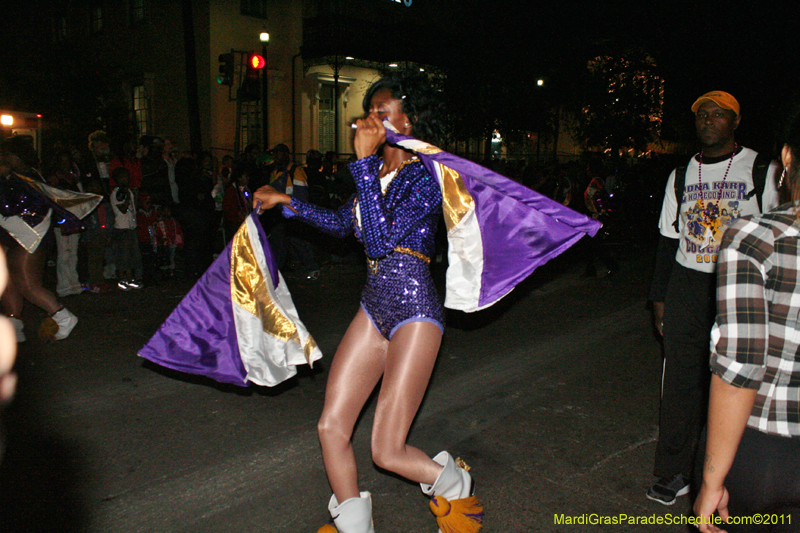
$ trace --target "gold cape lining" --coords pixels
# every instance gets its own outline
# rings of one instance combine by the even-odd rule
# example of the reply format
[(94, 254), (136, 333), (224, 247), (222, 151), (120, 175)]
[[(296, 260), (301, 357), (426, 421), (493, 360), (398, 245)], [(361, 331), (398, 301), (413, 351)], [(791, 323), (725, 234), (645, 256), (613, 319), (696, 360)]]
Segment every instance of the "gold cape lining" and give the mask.
[(296, 325), (282, 313), (270, 296), (264, 277), (258, 265), (249, 235), (247, 224), (243, 224), (234, 236), (231, 251), (231, 294), (232, 302), (255, 316), (260, 318), (264, 332), (285, 342), (294, 339), (299, 343), (299, 337)]
[(457, 225), (466, 215), (470, 210), (474, 209), (474, 200), (467, 190), (462, 178), (458, 172), (437, 162), (435, 164), (437, 171), (441, 177), (440, 181), (442, 192), (442, 205), (446, 226), (448, 231)]

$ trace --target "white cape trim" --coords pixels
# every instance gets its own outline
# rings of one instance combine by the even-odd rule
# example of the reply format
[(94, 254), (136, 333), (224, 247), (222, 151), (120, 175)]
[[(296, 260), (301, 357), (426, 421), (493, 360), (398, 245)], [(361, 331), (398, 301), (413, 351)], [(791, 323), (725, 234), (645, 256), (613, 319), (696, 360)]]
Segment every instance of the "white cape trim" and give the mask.
[(309, 341), (313, 343), (308, 332), (299, 317), (285, 282), (279, 272), (279, 283), (277, 288), (273, 287), (271, 274), (267, 266), (263, 249), (252, 217), (248, 217), (246, 221), (248, 234), (258, 265), (265, 280), (270, 298), (281, 313), (294, 323), (297, 329), (297, 336), (287, 340), (282, 340), (264, 331), (261, 318), (234, 304), (232, 305), (237, 338), (241, 359), (247, 373), (246, 379), (258, 385), (274, 386), (295, 375), (297, 365), (310, 364), (322, 357), (320, 349), (314, 344), (307, 359), (304, 349)]

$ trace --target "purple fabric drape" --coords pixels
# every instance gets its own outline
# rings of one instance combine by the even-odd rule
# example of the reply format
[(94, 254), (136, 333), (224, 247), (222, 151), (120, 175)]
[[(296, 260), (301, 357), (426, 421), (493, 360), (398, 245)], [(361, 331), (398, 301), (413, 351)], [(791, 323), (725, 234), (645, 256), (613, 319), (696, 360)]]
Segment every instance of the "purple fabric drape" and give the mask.
[[(162, 366), (183, 372), (206, 376), (220, 382), (247, 386), (246, 373), (239, 351), (231, 301), (231, 242), (226, 247), (144, 347), (139, 352), (140, 356)], [(254, 220), (274, 287), (278, 284), (278, 271), (265, 234), (255, 212), (250, 215)]]
[(480, 297), (476, 308), (485, 308), (500, 299), (537, 268), (566, 250), (586, 235), (594, 236), (601, 226), (599, 222), (574, 211), (555, 201), (491, 170), (469, 161), (393, 131), (389, 125), (386, 132), (388, 142), (413, 151), (417, 154), (433, 176), (437, 176), (435, 162), (458, 172), (474, 202), (480, 233), (483, 249), (483, 261), (480, 285)]

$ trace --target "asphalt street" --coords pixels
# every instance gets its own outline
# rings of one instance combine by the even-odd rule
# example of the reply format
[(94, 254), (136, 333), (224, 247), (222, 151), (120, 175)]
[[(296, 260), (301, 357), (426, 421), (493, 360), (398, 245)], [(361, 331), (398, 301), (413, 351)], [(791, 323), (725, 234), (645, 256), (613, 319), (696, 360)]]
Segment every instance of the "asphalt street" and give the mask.
[[(24, 313), (30, 339), (19, 348), (17, 369), (20, 379), (17, 397), (4, 413), (8, 449), (0, 471), (0, 531), (129, 532), (221, 532), (312, 533), (327, 520), (328, 492), (316, 432), (330, 358), (356, 310), (365, 269), (359, 263), (327, 267), (315, 283), (287, 277), (299, 314), (325, 354), (321, 363), (276, 388), (223, 386), (204, 379), (164, 370), (137, 357), (137, 353), (190, 287), (187, 281), (174, 281), (136, 291), (77, 295), (63, 301), (81, 319), (71, 338), (51, 345), (35, 337), (35, 328), (44, 316), (30, 305)], [(411, 433), (410, 442), (433, 455), (445, 448), (470, 464), (486, 513), (483, 532), (691, 531), (686, 525), (632, 525), (632, 520), (680, 522), (689, 509), (688, 497), (667, 508), (643, 497), (652, 480), (652, 460), (655, 449), (661, 356), (645, 304), (651, 255), (647, 246), (621, 246), (614, 250), (622, 269), (609, 277), (582, 278), (583, 266), (574, 250), (540, 269), (495, 307), (473, 314), (450, 312), (439, 360), (425, 400)], [(377, 533), (437, 531), (420, 487), (375, 468), (369, 456), (369, 438), (375, 397), (356, 428), (354, 443), (359, 460), (361, 486), (372, 493)], [(608, 526), (581, 522), (617, 520)]]

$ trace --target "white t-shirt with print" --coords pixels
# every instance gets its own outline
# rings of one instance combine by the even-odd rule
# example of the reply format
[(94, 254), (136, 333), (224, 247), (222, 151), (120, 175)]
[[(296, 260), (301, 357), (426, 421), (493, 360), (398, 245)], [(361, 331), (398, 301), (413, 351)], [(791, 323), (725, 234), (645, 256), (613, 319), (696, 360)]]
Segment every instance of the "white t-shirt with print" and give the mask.
[[(136, 222), (136, 210), (134, 204), (133, 194), (131, 190), (127, 190), (127, 196), (120, 199), (118, 199), (117, 194), (120, 188), (115, 188), (111, 194), (111, 203), (114, 214), (114, 229), (134, 229), (137, 227)], [(128, 212), (124, 213), (120, 210), (120, 205), (125, 204), (126, 202), (128, 206), (127, 211)]]
[[(670, 175), (666, 187), (659, 225), (661, 235), (680, 240), (676, 261), (684, 267), (707, 273), (715, 273), (718, 250), (725, 230), (736, 219), (742, 216), (759, 213), (759, 205), (754, 193), (754, 184), (752, 176), (753, 166), (757, 153), (749, 148), (743, 148), (734, 157), (732, 162), (728, 159), (712, 164), (703, 164), (701, 168), (695, 156), (687, 166), (678, 231), (673, 226), (677, 211), (674, 183), (675, 169)], [(773, 160), (768, 170), (761, 203), (763, 212), (767, 212), (778, 205), (777, 176), (778, 165)], [(722, 190), (724, 177), (730, 162), (730, 168)], [(702, 182), (698, 181), (702, 171)]]

